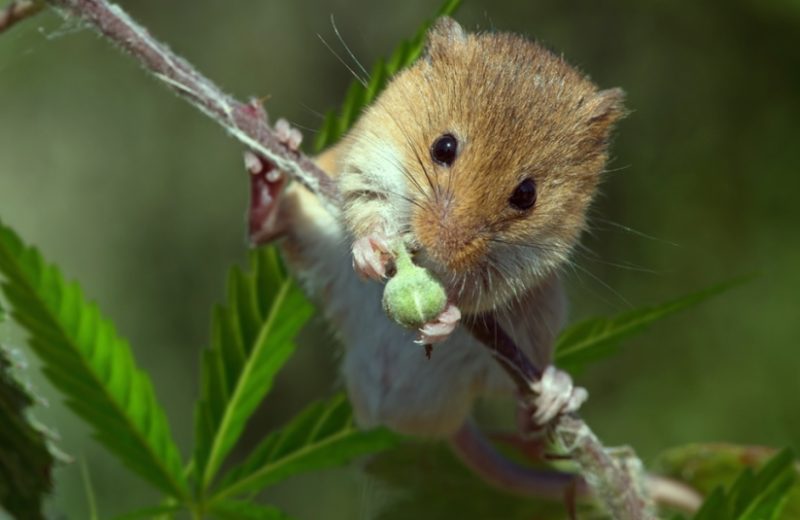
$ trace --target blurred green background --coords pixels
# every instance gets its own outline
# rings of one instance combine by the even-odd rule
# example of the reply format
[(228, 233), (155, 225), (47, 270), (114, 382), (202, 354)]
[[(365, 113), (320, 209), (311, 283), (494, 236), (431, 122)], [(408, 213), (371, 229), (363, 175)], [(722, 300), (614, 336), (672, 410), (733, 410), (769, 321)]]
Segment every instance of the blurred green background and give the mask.
[[(662, 324), (627, 344), (622, 353), (591, 368), (578, 379), (593, 395), (583, 410), (588, 422), (609, 445), (632, 444), (647, 461), (667, 447), (695, 441), (723, 441), (800, 447), (800, 297), (800, 85), (800, 3), (792, 0), (711, 2), (466, 0), (457, 18), (468, 28), (516, 31), (537, 38), (586, 71), (603, 87), (620, 86), (627, 90), (630, 115), (620, 126), (603, 192), (593, 210), (592, 231), (576, 258), (583, 268), (568, 273), (574, 317), (619, 312), (642, 304), (659, 302), (739, 274), (758, 272), (757, 280)], [(184, 452), (190, 446), (199, 354), (208, 339), (211, 304), (222, 300), (227, 266), (244, 259), (247, 189), (240, 146), (188, 105), (152, 81), (128, 59), (88, 31), (48, 13), (0, 35), (0, 216), (84, 286), (132, 343), (137, 360), (151, 374)], [(434, 1), (305, 0), (173, 1), (141, 0), (121, 3), (157, 35), (235, 95), (268, 97), (267, 110), (304, 128), (309, 142), (322, 112), (339, 101), (352, 77), (316, 36), (341, 49), (330, 23), (331, 14), (356, 56), (367, 65), (384, 56), (437, 8)], [(88, 462), (102, 518), (158, 499), (99, 448), (34, 369), (30, 378), (50, 403), (36, 414), (60, 433), (62, 450)], [(388, 492), (353, 468), (304, 475), (264, 494), (299, 518), (371, 518)], [(316, 322), (303, 336), (300, 348), (248, 432), (251, 443), (312, 399), (338, 388), (337, 353)], [(88, 513), (78, 463), (58, 469), (56, 491), (50, 507), (53, 517), (84, 518)], [(0, 341), (20, 346), (20, 336), (8, 327), (0, 332)]]

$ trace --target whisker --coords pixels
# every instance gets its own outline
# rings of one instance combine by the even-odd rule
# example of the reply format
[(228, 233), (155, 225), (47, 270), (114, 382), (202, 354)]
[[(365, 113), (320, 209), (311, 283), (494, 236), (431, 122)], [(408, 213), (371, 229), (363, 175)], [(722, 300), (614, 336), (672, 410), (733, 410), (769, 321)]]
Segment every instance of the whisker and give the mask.
[(300, 106), (312, 115), (321, 121), (325, 119), (325, 114), (322, 113), (306, 104), (301, 102)]
[(676, 247), (681, 247), (677, 243), (653, 236), (620, 223), (607, 219), (593, 215), (590, 221), (598, 221), (639, 237)]
[(631, 166), (632, 165), (629, 164), (625, 165), (613, 168), (606, 168), (602, 170), (601, 175), (613, 174), (616, 173), (621, 172), (630, 168)]
[[(582, 243), (578, 243), (576, 248), (570, 252), (588, 261), (630, 271), (657, 275), (662, 274), (658, 271), (650, 269), (645, 267), (630, 263), (621, 263), (604, 260)], [(529, 243), (509, 241), (500, 239), (488, 239), (492, 242), (501, 243), (507, 245), (516, 246), (549, 252), (559, 254), (563, 252), (562, 248), (539, 243)], [(567, 257), (565, 260), (569, 261)]]
[[(404, 176), (408, 181), (412, 183), (415, 188), (424, 196), (425, 192), (422, 186), (419, 182), (410, 172), (405, 166), (402, 162), (395, 158), (392, 158), (392, 165), (398, 169)], [(379, 144), (383, 143), (377, 138), (373, 140)]]
[(597, 283), (616, 297), (628, 307), (632, 307), (630, 301), (599, 277), (564, 254), (564, 249), (544, 244), (532, 242), (517, 242), (496, 238), (490, 238), (490, 242), (495, 242), (513, 246), (528, 248), (552, 253), (559, 256), (559, 261), (566, 267), (570, 268), (575, 274), (577, 269), (591, 278)]
[(368, 88), (368, 83), (355, 72), (344, 60), (328, 43), (322, 36), (321, 34), (317, 34), (318, 37), (326, 47), (338, 60), (353, 76), (365, 89)]
[[(417, 161), (424, 173), (432, 192), (438, 201), (437, 192), (431, 177), (426, 169), (406, 128), (402, 125), (400, 123), (392, 112), (385, 108), (384, 110), (404, 136), (408, 146), (414, 154)], [(415, 183), (419, 188), (421, 193), (424, 194), (424, 191), (419, 183), (415, 179)]]
[(563, 254), (564, 248), (556, 245), (534, 242), (523, 242), (506, 240), (499, 238), (493, 237), (488, 239), (489, 241), (506, 245), (515, 246), (539, 250), (554, 253)]
[(628, 308), (633, 308), (632, 303), (620, 293), (593, 273), (579, 264), (572, 261), (571, 265), (580, 270), (585, 274), (589, 276), (596, 282), (622, 301)]
[(623, 262), (625, 263), (608, 261), (603, 259), (584, 244), (579, 242), (576, 247), (586, 252), (574, 251), (581, 257), (593, 262), (613, 267), (631, 271), (657, 275), (662, 273), (658, 271), (628, 262)]
[(357, 190), (357, 193), (362, 194), (372, 194), (378, 197), (383, 198), (388, 198), (385, 196), (392, 196), (403, 199), (405, 201), (416, 206), (421, 209), (425, 209), (421, 202), (417, 201), (406, 195), (384, 188), (378, 188), (370, 187), (370, 188), (361, 190)]
[(589, 292), (596, 298), (602, 301), (606, 305), (610, 307), (614, 307), (615, 303), (597, 291), (584, 280), (581, 272), (578, 272), (578, 268), (574, 262), (565, 265), (566, 269), (565, 270), (566, 274), (572, 278), (577, 279), (582, 287)]
[(437, 202), (439, 199), (439, 191), (434, 184), (431, 177), (424, 164), (420, 156), (415, 147), (411, 146), (415, 156), (418, 163), (422, 169), (434, 196), (434, 198)]
[(390, 190), (382, 189), (381, 191), (375, 190), (375, 193), (390, 195), (400, 198), (409, 203), (417, 207), (422, 210), (426, 209), (421, 203), (407, 196)]
[[(425, 176), (435, 200), (439, 201), (439, 193), (431, 175), (425, 165), (407, 130), (387, 109), (387, 112), (404, 135), (417, 161)], [(431, 119), (431, 113), (430, 109), (426, 109), (424, 113), (427, 117), (427, 123), (423, 125), (420, 119), (422, 114), (418, 112), (412, 111), (411, 114), (416, 120), (416, 128), (431, 128), (433, 123)], [(408, 106), (413, 107), (414, 105), (411, 101), (412, 98), (407, 91), (408, 86), (399, 91), (408, 101)], [(418, 92), (415, 97), (421, 97), (425, 95), (423, 92)], [(440, 102), (437, 97), (436, 102)]]
[(364, 74), (364, 78), (370, 79), (370, 75), (360, 61), (356, 57), (350, 48), (344, 40), (341, 35), (337, 26), (335, 22), (334, 16), (331, 12), (330, 18), (331, 24), (337, 37), (342, 45), (348, 53), (350, 57)]
[(313, 128), (303, 125), (297, 123), (293, 121), (290, 121), (291, 126), (297, 128), (301, 129), (306, 132), (314, 134), (318, 134), (319, 130), (318, 128)]

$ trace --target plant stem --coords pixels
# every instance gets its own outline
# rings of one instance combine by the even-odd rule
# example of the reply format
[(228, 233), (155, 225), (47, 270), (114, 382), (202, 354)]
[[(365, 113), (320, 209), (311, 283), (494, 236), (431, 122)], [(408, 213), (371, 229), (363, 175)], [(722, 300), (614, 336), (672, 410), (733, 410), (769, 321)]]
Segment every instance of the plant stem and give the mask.
[(50, 4), (61, 9), (64, 14), (77, 17), (135, 58), (145, 70), (224, 128), (229, 134), (249, 148), (263, 156), (304, 185), (321, 199), (330, 210), (338, 207), (338, 191), (331, 178), (303, 154), (291, 151), (281, 143), (268, 123), (265, 111), (258, 101), (242, 102), (225, 93), (214, 83), (200, 73), (187, 61), (174, 53), (164, 44), (153, 38), (147, 30), (136, 22), (118, 6), (103, 0), (47, 0)]
[(85, 490), (90, 520), (98, 520), (98, 516), (97, 511), (95, 495), (86, 461), (84, 457), (81, 457), (81, 474)]
[[(637, 478), (621, 461), (614, 460), (586, 423), (575, 414), (558, 416), (549, 426), (550, 431), (555, 439), (581, 468), (581, 475), (595, 495), (603, 504), (612, 517), (618, 520), (635, 520), (655, 518), (652, 504), (644, 489), (644, 473)], [(464, 322), (472, 334), (489, 348), (495, 358), (515, 382), (522, 398), (537, 396), (533, 386), (541, 378), (541, 373), (499, 325), (493, 315), (486, 314)], [(634, 464), (642, 465), (635, 458)]]
[(6, 31), (17, 23), (42, 11), (46, 4), (41, 0), (13, 0), (0, 11), (0, 33)]

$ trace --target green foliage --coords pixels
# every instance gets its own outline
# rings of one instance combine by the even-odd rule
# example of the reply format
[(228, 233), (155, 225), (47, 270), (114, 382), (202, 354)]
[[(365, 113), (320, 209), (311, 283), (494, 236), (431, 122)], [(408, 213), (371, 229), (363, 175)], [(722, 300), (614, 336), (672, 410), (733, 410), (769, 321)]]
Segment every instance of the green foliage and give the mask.
[(276, 508), (257, 504), (250, 501), (220, 501), (212, 507), (211, 512), (218, 518), (222, 520), (289, 520), (289, 517)]
[(201, 397), (196, 410), (197, 441), (193, 473), (197, 475), (200, 509), (209, 511), (219, 518), (235, 519), (266, 518), (285, 518), (278, 510), (230, 499), (246, 493), (252, 493), (299, 473), (341, 464), (355, 457), (383, 449), (394, 442), (394, 436), (384, 431), (361, 431), (354, 427), (349, 405), (342, 395), (327, 402), (318, 402), (299, 414), (283, 429), (268, 436), (243, 463), (231, 470), (216, 487), (213, 483), (216, 473), (229, 451), (238, 440), (249, 417), (271, 388), (274, 377), (294, 350), (292, 339), (312, 313), (312, 309), (292, 279), (288, 277), (275, 250), (268, 248), (252, 252), (249, 273), (233, 268), (228, 283), (228, 306), (216, 308), (212, 330), (212, 347), (204, 352)]
[(172, 503), (142, 508), (136, 510), (117, 517), (114, 520), (142, 520), (147, 519), (151, 520), (155, 519), (172, 518), (172, 514), (180, 512), (186, 509), (184, 505)]
[(171, 436), (165, 414), (158, 403), (150, 379), (137, 368), (127, 342), (118, 337), (113, 325), (101, 316), (97, 306), (85, 300), (77, 284), (65, 282), (57, 269), (43, 261), (38, 251), (24, 245), (13, 231), (0, 223), (0, 272), (5, 278), (2, 288), (11, 306), (15, 320), (28, 332), (30, 346), (43, 362), (45, 375), (66, 396), (66, 404), (93, 427), (95, 437), (131, 469), (165, 493), (176, 496), (184, 496), (187, 490), (180, 455)]
[(88, 512), (89, 520), (97, 520), (98, 517), (95, 494), (92, 484), (88, 468), (85, 459), (81, 458), (81, 475), (85, 490), (88, 507)]
[(781, 515), (796, 479), (795, 461), (791, 450), (786, 449), (776, 455), (764, 465), (762, 469), (756, 473), (750, 468), (745, 468), (739, 475), (735, 482), (726, 491), (721, 487), (716, 488), (693, 518), (699, 520), (729, 519), (734, 520), (776, 520), (787, 517)]
[[(0, 496), (0, 506), (16, 517), (34, 520), (44, 518), (41, 509), (42, 501), (52, 488), (52, 472), (54, 458), (49, 449), (45, 435), (29, 418), (28, 411), (33, 402), (33, 398), (29, 394), (10, 372), (12, 366), (4, 348), (0, 345), (0, 426)], [(4, 317), (3, 311), (0, 307), (0, 322)]]
[(255, 250), (251, 255), (251, 271), (248, 275), (236, 268), (232, 269), (228, 282), (228, 307), (215, 309), (212, 330), (212, 345), (203, 355), (201, 397), (196, 410), (196, 446), (194, 462), (203, 489), (207, 489), (225, 458), (238, 439), (248, 419), (270, 389), (276, 374), (294, 351), (292, 340), (313, 311), (296, 285), (286, 274), (274, 248)]
[[(203, 357), (202, 396), (196, 409), (198, 442), (190, 474), (198, 480), (198, 496), (190, 495), (180, 458), (148, 378), (136, 368), (129, 348), (94, 306), (85, 301), (77, 284), (66, 284), (55, 267), (45, 264), (37, 250), (25, 246), (9, 228), (0, 225), (0, 272), (6, 278), (2, 288), (13, 308), (15, 320), (29, 332), (31, 347), (44, 363), (44, 372), (67, 398), (67, 404), (95, 429), (95, 437), (128, 466), (172, 499), (162, 505), (136, 511), (123, 518), (145, 518), (189, 508), (200, 515), (207, 512), (224, 519), (278, 519), (286, 517), (274, 508), (228, 499), (245, 493), (254, 492), (298, 473), (342, 464), (352, 458), (394, 445), (397, 437), (383, 430), (364, 432), (355, 428), (349, 406), (343, 395), (313, 405), (293, 419), (285, 428), (270, 435), (242, 464), (227, 475), (218, 490), (212, 487), (215, 474), (241, 433), (252, 412), (270, 388), (274, 377), (294, 350), (291, 340), (313, 311), (292, 280), (286, 274), (274, 249), (253, 251), (248, 274), (234, 267), (228, 279), (228, 306), (215, 309), (211, 346)], [(39, 489), (20, 472), (8, 476), (0, 472), (0, 497), (10, 485), (24, 484), (31, 495)], [(6, 411), (6, 379), (0, 379), (0, 415)], [(8, 393), (17, 408), (29, 406), (24, 393)], [(0, 446), (12, 446), (16, 452), (24, 448), (22, 440), (12, 439)], [(27, 469), (40, 471), (43, 466), (30, 457)], [(0, 436), (14, 434), (4, 423)], [(5, 360), (0, 356), (0, 375), (5, 375)], [(28, 495), (14, 494), (18, 501)], [(0, 448), (0, 462), (6, 453)]]
[(373, 66), (369, 81), (366, 86), (355, 80), (350, 86), (338, 112), (331, 110), (326, 113), (323, 123), (316, 137), (314, 148), (317, 153), (336, 143), (353, 125), (363, 109), (373, 101), (383, 89), (387, 81), (395, 74), (415, 61), (421, 54), (425, 44), (425, 34), (434, 19), (439, 17), (453, 14), (461, 4), (461, 0), (444, 0), (434, 18), (422, 26), (413, 38), (401, 42), (394, 50), (388, 61), (380, 60)]
[(591, 318), (568, 327), (558, 337), (555, 348), (555, 361), (558, 366), (573, 371), (579, 370), (588, 363), (602, 357), (606, 357), (615, 351), (620, 341), (640, 332), (653, 323), (680, 311), (696, 305), (712, 297), (739, 285), (751, 278), (745, 277), (722, 283), (653, 307), (643, 307), (611, 317), (603, 317)]
[[(776, 450), (759, 446), (746, 446), (722, 443), (692, 444), (671, 449), (660, 455), (653, 465), (654, 471), (684, 481), (702, 493), (710, 496), (703, 508), (724, 507), (713, 504), (717, 502), (724, 504), (727, 500), (723, 488), (728, 488), (733, 492), (739, 479), (750, 480), (754, 477), (753, 468), (766, 467), (770, 461), (785, 461), (785, 452), (776, 455)], [(792, 519), (800, 517), (800, 479), (795, 479), (785, 499), (780, 518)], [(750, 486), (751, 491), (760, 487), (760, 491), (766, 491), (769, 485), (779, 484), (782, 478), (788, 478), (787, 474), (780, 473), (777, 479), (770, 481), (769, 477), (772, 472), (761, 472), (767, 474), (761, 476), (758, 482)], [(799, 470), (794, 462), (794, 473)]]
[(318, 469), (337, 466), (355, 457), (379, 451), (396, 444), (397, 437), (384, 429), (363, 432), (354, 425), (351, 410), (345, 396), (340, 394), (326, 402), (317, 402), (299, 414), (284, 428), (268, 436), (242, 464), (232, 469), (224, 478), (212, 501), (258, 490), (296, 474)]

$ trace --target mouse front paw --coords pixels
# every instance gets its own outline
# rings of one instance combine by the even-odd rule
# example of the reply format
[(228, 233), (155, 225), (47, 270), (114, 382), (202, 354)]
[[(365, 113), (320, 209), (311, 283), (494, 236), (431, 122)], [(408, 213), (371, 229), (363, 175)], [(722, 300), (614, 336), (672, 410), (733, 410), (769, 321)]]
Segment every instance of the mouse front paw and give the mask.
[(280, 142), (290, 150), (294, 152), (298, 152), (303, 139), (302, 133), (296, 128), (292, 127), (286, 119), (280, 117), (275, 124), (274, 129), (276, 136)]
[(430, 345), (446, 340), (455, 329), (461, 318), (461, 313), (456, 305), (449, 303), (445, 309), (433, 320), (423, 325), (419, 330), (419, 338), (415, 341), (419, 344)]
[(543, 426), (559, 415), (577, 411), (588, 398), (588, 391), (581, 387), (574, 387), (571, 376), (566, 372), (558, 369), (550, 364), (544, 372), (540, 380), (531, 387), (538, 395), (534, 401), (535, 411), (532, 418), (537, 425)]
[(353, 266), (355, 270), (362, 278), (366, 279), (381, 280), (386, 277), (386, 267), (391, 257), (388, 239), (382, 233), (373, 233), (369, 235), (358, 239), (353, 243), (352, 250)]
[(278, 217), (280, 204), (280, 197), (287, 180), (286, 176), (271, 162), (265, 158), (251, 151), (244, 151), (244, 165), (249, 173), (250, 185), (250, 205), (248, 213), (248, 232), (250, 243), (255, 246), (264, 244), (282, 234), (286, 229), (286, 222), (281, 222)]

